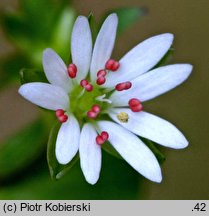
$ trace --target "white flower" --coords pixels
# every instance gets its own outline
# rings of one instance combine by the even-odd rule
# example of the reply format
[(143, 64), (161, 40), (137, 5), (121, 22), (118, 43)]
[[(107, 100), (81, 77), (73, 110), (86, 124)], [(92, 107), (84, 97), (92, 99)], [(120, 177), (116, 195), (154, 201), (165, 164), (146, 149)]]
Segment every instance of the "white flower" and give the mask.
[[(173, 35), (169, 33), (158, 35), (150, 38), (139, 44), (130, 51), (118, 62), (114, 60), (109, 61), (115, 41), (118, 19), (116, 14), (112, 14), (107, 17), (100, 30), (92, 52), (92, 39), (88, 21), (86, 17), (79, 16), (76, 21), (73, 28), (71, 43), (72, 64), (67, 67), (59, 56), (52, 49), (45, 49), (43, 56), (43, 65), (46, 76), (50, 84), (34, 82), (25, 84), (20, 87), (19, 92), (24, 98), (41, 107), (55, 111), (59, 120), (63, 123), (58, 134), (56, 144), (56, 155), (57, 159), (60, 164), (66, 164), (71, 161), (79, 149), (81, 168), (88, 183), (95, 184), (98, 180), (101, 167), (101, 146), (107, 139), (124, 159), (137, 171), (145, 177), (155, 182), (161, 182), (162, 179), (161, 170), (157, 160), (152, 152), (140, 139), (137, 135), (144, 137), (157, 143), (163, 146), (178, 149), (184, 148), (189, 144), (181, 132), (172, 124), (156, 116), (143, 111), (141, 102), (154, 98), (172, 89), (186, 80), (192, 70), (192, 66), (188, 64), (175, 64), (152, 69), (157, 64), (170, 48), (173, 41)], [(101, 119), (107, 114), (114, 122)]]

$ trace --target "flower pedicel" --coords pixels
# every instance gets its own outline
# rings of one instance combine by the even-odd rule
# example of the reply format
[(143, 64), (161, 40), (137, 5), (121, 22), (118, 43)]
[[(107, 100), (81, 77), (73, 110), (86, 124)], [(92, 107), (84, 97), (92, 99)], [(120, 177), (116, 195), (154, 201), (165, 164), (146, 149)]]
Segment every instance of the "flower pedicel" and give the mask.
[[(94, 184), (98, 181), (101, 167), (101, 147), (108, 140), (123, 158), (137, 171), (145, 177), (154, 182), (161, 182), (162, 176), (160, 167), (156, 158), (150, 149), (142, 142), (138, 136), (146, 138), (164, 146), (176, 149), (186, 148), (188, 142), (180, 131), (173, 125), (165, 120), (144, 111), (142, 103), (158, 96), (172, 89), (187, 79), (192, 70), (191, 64), (174, 64), (152, 69), (162, 58), (170, 48), (173, 41), (173, 35), (169, 33), (158, 35), (150, 38), (139, 44), (130, 51), (119, 61), (111, 59), (111, 54), (114, 46), (118, 21), (117, 14), (110, 14), (103, 24), (97, 36), (94, 48), (92, 48), (92, 41), (91, 32), (87, 18), (83, 16), (79, 16), (74, 24), (71, 41), (71, 45), (72, 63), (67, 67), (60, 57), (51, 49), (46, 49), (43, 54), (43, 65), (45, 73), (49, 83), (42, 83), (38, 82), (23, 84), (18, 91), (26, 99), (39, 106), (50, 110), (54, 110), (58, 119), (62, 124), (58, 133), (55, 150), (57, 159), (60, 164), (65, 164), (69, 163), (79, 150), (81, 167), (87, 182)], [(108, 116), (114, 121), (104, 120), (104, 116)]]

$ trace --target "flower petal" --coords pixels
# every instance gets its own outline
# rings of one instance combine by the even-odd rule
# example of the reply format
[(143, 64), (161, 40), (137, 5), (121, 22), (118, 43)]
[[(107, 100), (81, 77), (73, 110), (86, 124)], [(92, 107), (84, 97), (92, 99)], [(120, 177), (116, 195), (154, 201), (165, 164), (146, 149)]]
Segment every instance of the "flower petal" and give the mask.
[(71, 82), (68, 76), (67, 72), (67, 68), (64, 62), (63, 61), (56, 52), (49, 48), (47, 48), (43, 53), (43, 65), (44, 71), (48, 80), (51, 84), (59, 86), (63, 88), (68, 92), (70, 88), (71, 84)]
[(109, 139), (108, 139), (113, 146), (118, 152), (131, 166), (145, 177), (155, 182), (161, 182), (162, 179), (161, 170), (157, 160), (151, 150), (136, 136), (135, 135), (119, 125), (118, 124), (107, 121), (100, 121), (98, 124), (101, 130), (103, 131), (107, 131), (109, 134)]
[(117, 25), (118, 23), (118, 18), (116, 14), (114, 13), (110, 15), (109, 15), (103, 24), (96, 39), (95, 45), (93, 51), (92, 60), (90, 70), (91, 74), (91, 80), (95, 80), (96, 78), (96, 74), (100, 69), (104, 69), (106, 61), (110, 59), (114, 45), (116, 36)]
[(71, 161), (76, 154), (78, 150), (79, 146), (80, 130), (78, 122), (75, 117), (71, 115), (67, 121), (68, 122), (63, 123), (58, 133), (58, 134), (56, 142), (56, 150), (55, 148), (56, 157), (59, 163), (62, 164), (66, 164)]
[(117, 72), (108, 74), (106, 84), (105, 82), (104, 87), (114, 87), (116, 84), (127, 81), (131, 81), (133, 79), (146, 72), (156, 65), (160, 60), (166, 53), (170, 47), (173, 41), (173, 35), (169, 33), (165, 33), (165, 34), (158, 35), (150, 38), (146, 40), (139, 44), (126, 54), (120, 61), (120, 67)]
[(85, 177), (86, 181), (91, 184), (95, 184), (98, 181), (101, 168), (101, 146), (99, 146), (96, 142), (95, 138), (96, 140), (97, 133), (93, 126), (89, 124), (85, 124), (81, 132), (80, 143), (79, 151), (80, 157), (81, 168)]
[(66, 92), (61, 88), (60, 87), (45, 83), (33, 82), (35, 83), (30, 83), (24, 84), (20, 87), (18, 92), (26, 99), (35, 104), (41, 107), (52, 110), (62, 109), (64, 110), (68, 109), (69, 105), (69, 98)]
[(76, 21), (74, 25), (72, 33), (71, 46), (71, 50), (73, 63), (77, 66), (78, 71), (77, 73), (76, 80), (79, 82), (86, 77), (87, 74), (89, 70), (91, 60), (92, 48), (92, 40), (91, 33), (88, 20), (87, 18), (83, 16), (79, 16)]
[[(164, 146), (176, 149), (179, 149), (187, 147), (188, 143), (188, 142), (182, 133), (173, 125), (167, 121), (149, 113), (145, 112), (142, 111), (137, 113), (125, 108), (115, 108), (117, 109), (113, 109), (109, 110), (109, 116), (115, 121), (130, 131), (142, 137), (146, 138)], [(129, 118), (128, 122), (124, 123), (120, 121), (117, 117), (117, 115), (121, 112), (125, 112), (128, 114)]]
[(192, 70), (192, 66), (188, 64), (173, 64), (175, 65), (171, 65), (160, 67), (142, 75), (132, 81), (132, 86), (129, 90), (120, 92), (116, 91), (111, 95), (110, 100), (112, 100), (114, 105), (117, 106), (126, 106), (128, 105), (128, 101), (132, 98), (137, 98), (141, 101), (146, 101), (156, 97), (174, 88), (179, 85), (187, 79), (190, 74)]

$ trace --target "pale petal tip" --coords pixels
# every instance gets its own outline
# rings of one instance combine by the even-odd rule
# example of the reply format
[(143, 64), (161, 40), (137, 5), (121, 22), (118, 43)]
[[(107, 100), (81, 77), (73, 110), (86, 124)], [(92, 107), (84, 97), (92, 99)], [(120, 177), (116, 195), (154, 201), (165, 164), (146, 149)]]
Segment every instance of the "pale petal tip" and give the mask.
[(113, 22), (118, 22), (118, 15), (116, 13), (111, 13), (107, 18), (107, 19), (111, 19), (109, 20)]
[(91, 178), (85, 177), (86, 180), (89, 184), (94, 185), (97, 183), (98, 179), (99, 178)]
[(55, 151), (55, 155), (57, 160), (59, 164), (65, 165), (70, 162), (69, 158), (67, 158), (60, 152), (56, 150)]

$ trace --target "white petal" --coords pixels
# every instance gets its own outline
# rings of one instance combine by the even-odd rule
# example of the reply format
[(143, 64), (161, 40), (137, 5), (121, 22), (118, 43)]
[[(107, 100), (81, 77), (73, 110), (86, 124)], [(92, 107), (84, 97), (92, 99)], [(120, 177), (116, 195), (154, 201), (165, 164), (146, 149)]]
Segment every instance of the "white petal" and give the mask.
[(63, 61), (56, 52), (49, 48), (47, 48), (43, 53), (43, 65), (44, 71), (48, 80), (51, 84), (59, 86), (63, 88), (67, 91), (69, 91), (71, 84), (71, 82), (68, 76), (67, 72), (67, 68), (64, 62)]
[(127, 81), (131, 81), (133, 79), (146, 72), (156, 65), (166, 53), (170, 47), (173, 41), (173, 35), (169, 33), (165, 33), (165, 34), (158, 35), (150, 38), (146, 40), (139, 44), (126, 54), (120, 61), (120, 67), (117, 72), (113, 73), (109, 73), (107, 77), (107, 82), (103, 85), (106, 87), (113, 87), (118, 83)]
[(66, 164), (71, 161), (76, 154), (78, 150), (79, 146), (80, 132), (80, 130), (78, 122), (75, 118), (74, 116), (70, 115), (67, 121), (68, 122), (63, 123), (58, 133), (57, 139), (56, 142), (56, 150), (55, 148), (56, 157), (59, 163), (62, 164)]
[(66, 92), (61, 88), (60, 87), (45, 83), (33, 82), (35, 83), (31, 83), (23, 84), (19, 89), (19, 93), (26, 99), (35, 104), (39, 106), (47, 109), (54, 110), (60, 109), (67, 110), (69, 106), (69, 98)]
[[(161, 145), (172, 148), (177, 149), (185, 148), (188, 144), (188, 142), (182, 133), (173, 125), (167, 121), (149, 113), (145, 112), (141, 112), (135, 113), (130, 110), (131, 109), (122, 108), (119, 108), (115, 109), (111, 109), (109, 112), (110, 117), (115, 121), (127, 129), (136, 134), (142, 137), (146, 138), (155, 142)], [(123, 123), (117, 119), (117, 114), (121, 112), (125, 112), (129, 115), (129, 119), (127, 123)]]
[(131, 166), (145, 177), (155, 182), (161, 182), (162, 179), (161, 170), (157, 160), (151, 150), (136, 136), (135, 135), (119, 125), (118, 124), (107, 121), (99, 121), (99, 126), (102, 131), (107, 131), (109, 134), (109, 141), (118, 152)]
[(111, 95), (110, 100), (112, 100), (114, 105), (119, 106), (124, 106), (128, 105), (128, 101), (132, 98), (137, 98), (141, 101), (146, 101), (156, 97), (174, 88), (179, 85), (187, 79), (190, 74), (192, 70), (192, 66), (188, 64), (173, 64), (175, 65), (171, 65), (160, 67), (142, 75), (132, 81), (132, 86), (129, 90), (120, 92), (116, 91)]
[(95, 45), (93, 51), (91, 66), (90, 70), (91, 74), (91, 80), (95, 80), (96, 78), (96, 74), (100, 69), (104, 69), (105, 63), (110, 59), (114, 45), (116, 36), (117, 25), (118, 23), (118, 18), (116, 14), (114, 13), (110, 15), (109, 15), (103, 24), (96, 39)]
[(82, 170), (87, 182), (91, 184), (95, 184), (98, 181), (101, 168), (101, 146), (98, 145), (95, 140), (97, 135), (97, 133), (95, 129), (89, 124), (85, 124), (82, 130), (80, 140), (80, 145), (79, 149), (81, 168)]
[(87, 18), (83, 16), (79, 16), (76, 21), (73, 28), (71, 42), (71, 50), (73, 63), (76, 65), (78, 70), (76, 78), (78, 82), (86, 77), (87, 74), (89, 70), (91, 58), (92, 50), (92, 40), (91, 33), (89, 25)]

